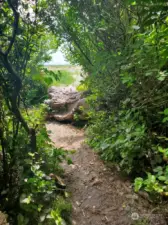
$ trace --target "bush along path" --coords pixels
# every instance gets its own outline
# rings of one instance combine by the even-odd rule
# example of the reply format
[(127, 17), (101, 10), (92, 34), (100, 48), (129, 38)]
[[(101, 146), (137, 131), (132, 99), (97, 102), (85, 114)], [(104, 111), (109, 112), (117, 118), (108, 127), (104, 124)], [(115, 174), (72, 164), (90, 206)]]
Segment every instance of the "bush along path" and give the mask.
[(120, 175), (116, 168), (107, 168), (95, 152), (84, 143), (85, 138), (83, 129), (78, 129), (68, 124), (62, 124), (55, 122), (47, 122), (47, 128), (50, 134), (51, 139), (54, 143), (56, 147), (61, 147), (67, 150), (74, 150), (72, 157), (73, 164), (69, 165), (65, 164), (63, 166), (65, 170), (65, 180), (71, 197), (72, 207), (72, 225), (146, 225), (166, 225), (167, 223), (164, 214), (160, 208), (152, 203), (143, 195), (139, 195), (133, 192), (132, 184), (128, 179)]

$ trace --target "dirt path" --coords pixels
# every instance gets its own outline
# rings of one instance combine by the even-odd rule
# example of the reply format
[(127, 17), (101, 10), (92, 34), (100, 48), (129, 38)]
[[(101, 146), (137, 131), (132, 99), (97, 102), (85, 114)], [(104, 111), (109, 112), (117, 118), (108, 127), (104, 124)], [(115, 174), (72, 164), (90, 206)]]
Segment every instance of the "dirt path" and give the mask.
[(73, 208), (72, 217), (72, 224), (75, 225), (165, 225), (167, 224), (162, 214), (158, 214), (157, 210), (144, 199), (133, 192), (131, 183), (126, 179), (122, 178), (116, 170), (107, 168), (99, 158), (84, 142), (84, 132), (70, 125), (61, 124), (52, 122), (47, 124), (47, 129), (51, 131), (50, 137), (57, 147), (62, 147), (68, 150), (75, 148), (76, 152), (72, 157), (73, 165), (68, 166), (64, 164), (66, 181), (68, 188), (72, 195), (71, 199)]

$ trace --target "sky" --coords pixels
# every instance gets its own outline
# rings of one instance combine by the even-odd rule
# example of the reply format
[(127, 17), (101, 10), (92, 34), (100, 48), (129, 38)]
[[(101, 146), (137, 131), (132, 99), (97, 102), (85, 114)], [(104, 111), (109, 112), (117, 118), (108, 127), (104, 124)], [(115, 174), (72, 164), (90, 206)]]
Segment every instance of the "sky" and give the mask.
[(56, 53), (51, 54), (52, 58), (52, 60), (44, 64), (47, 65), (65, 65), (69, 64), (68, 60), (67, 62), (63, 54), (59, 49)]

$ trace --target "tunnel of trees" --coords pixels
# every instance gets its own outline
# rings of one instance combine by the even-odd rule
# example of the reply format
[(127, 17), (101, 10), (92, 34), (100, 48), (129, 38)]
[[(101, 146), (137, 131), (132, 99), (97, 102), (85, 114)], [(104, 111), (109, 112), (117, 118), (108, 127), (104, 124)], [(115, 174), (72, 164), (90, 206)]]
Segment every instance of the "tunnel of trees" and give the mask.
[[(87, 134), (89, 146), (98, 151), (103, 160), (117, 164), (123, 172), (130, 176), (134, 183), (135, 191), (144, 190), (158, 199), (166, 199), (168, 195), (168, 123), (168, 0), (162, 0), (30, 0), (1, 0), (0, 5), (0, 205), (0, 209), (8, 214), (10, 224), (55, 224), (60, 225), (63, 217), (68, 217), (69, 207), (68, 203), (61, 210), (60, 203), (65, 201), (58, 184), (47, 175), (54, 172), (61, 176), (62, 170), (60, 163), (64, 160), (69, 161), (69, 157), (63, 149), (54, 148), (48, 136), (45, 126), (46, 107), (43, 103), (47, 96), (47, 89), (53, 80), (59, 79), (59, 74), (50, 71), (43, 66), (50, 58), (49, 52), (58, 50), (59, 45), (63, 47), (65, 55), (72, 64), (80, 65), (86, 75), (79, 88), (88, 92), (87, 101), (89, 105)], [(50, 222), (46, 223), (46, 217)]]

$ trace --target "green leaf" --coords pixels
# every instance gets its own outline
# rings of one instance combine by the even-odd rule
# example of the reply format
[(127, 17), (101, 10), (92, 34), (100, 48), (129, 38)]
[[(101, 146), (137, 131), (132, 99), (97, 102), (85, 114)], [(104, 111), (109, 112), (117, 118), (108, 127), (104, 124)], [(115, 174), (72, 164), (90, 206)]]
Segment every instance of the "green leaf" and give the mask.
[(162, 172), (163, 170), (164, 169), (160, 166), (157, 167), (152, 171), (157, 172)]
[(168, 109), (167, 107), (164, 111), (164, 115), (168, 115)]
[(168, 121), (168, 117), (166, 117), (161, 121), (164, 123)]
[(45, 84), (46, 83), (48, 84), (46, 85), (51, 85), (53, 83), (53, 79), (50, 77), (44, 77)]
[(156, 183), (153, 187), (153, 188), (156, 192), (161, 193), (163, 192), (163, 187), (160, 185)]
[(130, 4), (132, 5), (136, 5), (137, 4), (136, 1), (134, 1)]
[(156, 181), (156, 177), (150, 173), (148, 173), (148, 181), (151, 183), (155, 183)]
[(41, 215), (40, 218), (40, 222), (44, 222), (44, 221), (46, 217), (46, 215)]
[(139, 30), (141, 28), (139, 26), (135, 25), (134, 25), (131, 27), (135, 30)]
[(143, 178), (139, 178), (141, 177), (137, 178), (136, 177), (134, 184), (134, 188), (135, 192), (138, 192), (142, 186), (143, 184)]
[(73, 164), (72, 160), (73, 159), (69, 158), (67, 160), (68, 165), (69, 165)]
[(110, 145), (106, 143), (102, 143), (100, 147), (103, 151), (104, 150), (107, 149)]
[(164, 150), (163, 148), (159, 146), (158, 149), (159, 152), (164, 153), (165, 152), (165, 148)]
[(32, 157), (36, 156), (35, 155), (34, 153), (29, 152), (28, 155)]
[(31, 198), (30, 194), (27, 198), (23, 198), (23, 195), (20, 199), (20, 201), (21, 203), (30, 204), (31, 200)]
[(164, 176), (160, 176), (157, 178), (161, 181), (165, 181), (166, 179), (166, 177)]

